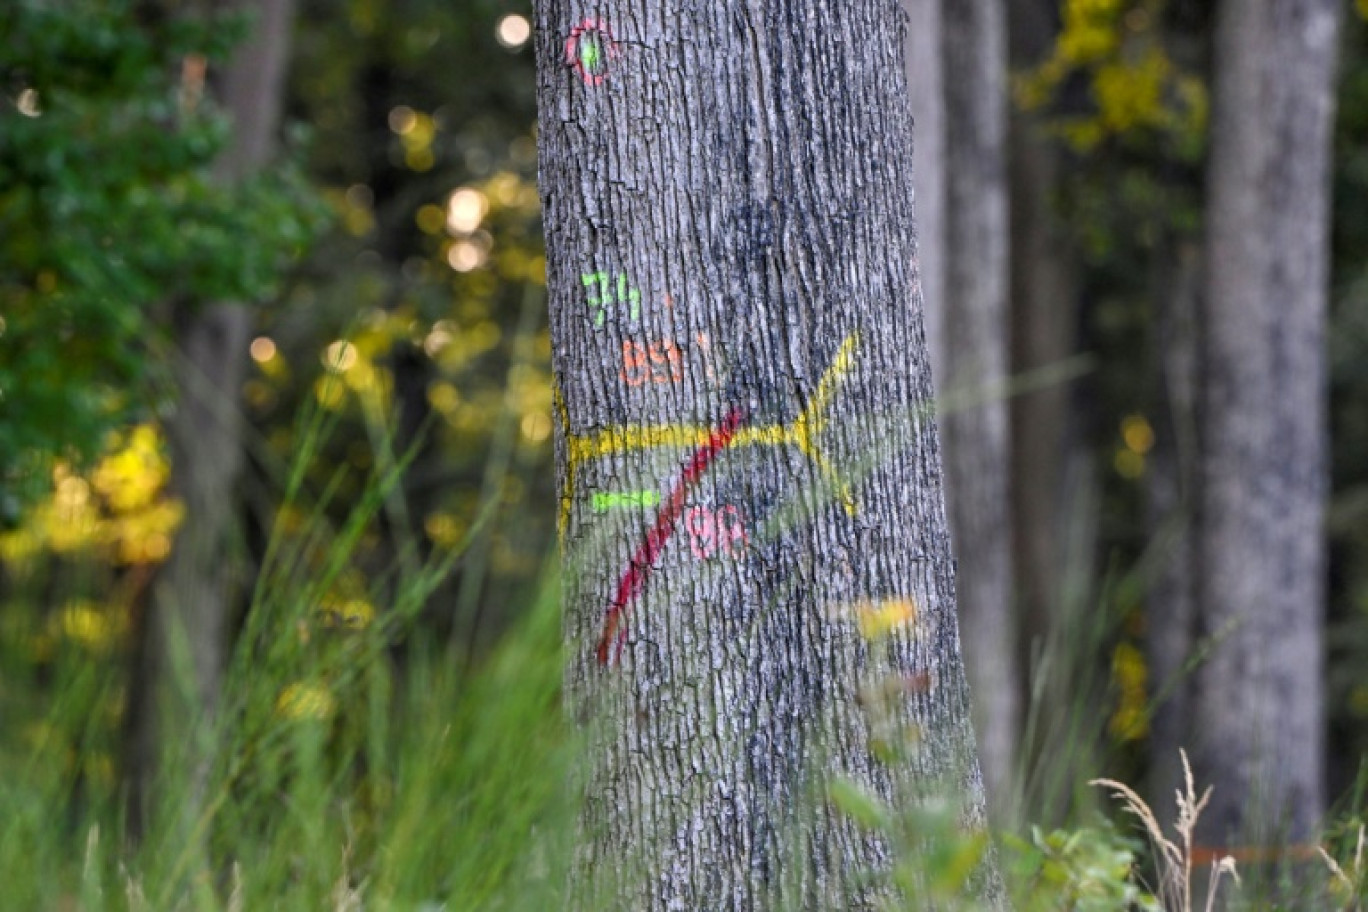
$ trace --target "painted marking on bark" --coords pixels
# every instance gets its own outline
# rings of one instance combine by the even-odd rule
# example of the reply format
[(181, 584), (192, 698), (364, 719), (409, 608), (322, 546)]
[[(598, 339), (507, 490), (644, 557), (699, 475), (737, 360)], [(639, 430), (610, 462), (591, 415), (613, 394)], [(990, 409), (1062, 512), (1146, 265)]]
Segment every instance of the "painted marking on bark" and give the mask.
[[(566, 531), (575, 493), (576, 467), (573, 456), (567, 455), (567, 467), (565, 483), (562, 492), (558, 520), (558, 530), (563, 540)], [(570, 436), (570, 428), (568, 412), (559, 381), (553, 378), (553, 408), (557, 416), (562, 431), (568, 443)]]
[(744, 556), (748, 539), (743, 518), (738, 506), (728, 504), (715, 509), (703, 506), (692, 506), (684, 515), (684, 525), (689, 535), (691, 552), (698, 560), (707, 560), (717, 556), (738, 559)]
[(678, 383), (684, 379), (683, 358), (676, 343), (668, 340), (656, 341), (645, 345), (629, 339), (622, 342), (622, 367), (619, 373), (620, 379), (630, 386), (639, 386), (647, 382), (660, 383)]
[[(827, 413), (838, 386), (854, 365), (854, 355), (859, 343), (858, 333), (853, 333), (844, 340), (804, 409), (792, 423), (740, 427), (730, 439), (729, 446), (794, 446), (805, 455), (836, 493), (846, 513), (853, 517), (856, 513), (856, 504), (849, 485), (844, 481), (819, 445), (819, 437), (828, 422)], [(563, 399), (557, 398), (557, 408), (566, 444), (567, 477), (559, 524), (562, 533), (568, 526), (576, 477), (585, 464), (598, 458), (660, 448), (684, 448), (704, 446), (713, 432), (708, 426), (683, 424), (649, 425), (623, 425), (583, 434), (572, 434)]]
[[(629, 316), (632, 321), (637, 321), (640, 315), (641, 293), (637, 288), (630, 287), (628, 278), (625, 274), (617, 273), (615, 283), (609, 273), (600, 271), (581, 275), (582, 284), (592, 291), (585, 301), (593, 312), (593, 321), (596, 328), (602, 328), (609, 307), (614, 304), (629, 307)], [(597, 293), (593, 292), (597, 285)]]
[[(695, 340), (699, 349), (703, 356), (703, 361), (706, 377), (711, 382), (715, 382), (717, 378), (713, 366), (713, 360), (712, 348), (707, 334), (699, 331), (695, 336)], [(673, 305), (667, 294), (668, 307)]]
[(714, 369), (712, 349), (708, 336), (699, 331), (695, 336), (695, 346), (664, 339), (642, 342), (625, 338), (622, 343), (622, 363), (618, 379), (630, 386), (640, 386), (647, 383), (681, 383), (696, 359), (686, 356), (695, 349), (708, 382), (716, 382), (717, 375)]
[(624, 509), (659, 506), (660, 496), (658, 492), (650, 490), (623, 492), (594, 492), (591, 501), (594, 512), (601, 513), (616, 509)]
[(685, 500), (717, 454), (728, 446), (742, 421), (742, 411), (735, 406), (694, 453), (658, 514), (656, 521), (633, 556), (620, 580), (615, 596), (605, 612), (605, 625), (596, 652), (599, 663), (607, 666), (620, 655), (625, 629), (626, 614), (632, 602), (643, 588), (655, 563), (674, 530), (684, 507)]
[(621, 52), (604, 19), (587, 18), (571, 30), (564, 44), (564, 60), (566, 65), (574, 69), (587, 86), (600, 86), (607, 77), (610, 61), (619, 57)]
[[(719, 557), (738, 559), (744, 556), (749, 537), (741, 511), (736, 505), (727, 504), (716, 508), (700, 505), (690, 506), (683, 514), (683, 526), (689, 536), (690, 551), (699, 561)], [(653, 490), (614, 492), (594, 492), (591, 497), (591, 505), (595, 513), (657, 507), (661, 502), (661, 494)]]

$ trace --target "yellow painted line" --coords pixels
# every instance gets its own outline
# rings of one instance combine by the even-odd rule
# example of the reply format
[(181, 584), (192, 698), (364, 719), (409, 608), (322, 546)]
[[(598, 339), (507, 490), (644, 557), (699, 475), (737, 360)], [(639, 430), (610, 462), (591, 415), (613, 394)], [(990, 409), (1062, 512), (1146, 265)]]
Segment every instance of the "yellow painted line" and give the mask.
[[(567, 439), (570, 459), (576, 466), (593, 459), (630, 452), (661, 448), (697, 448), (706, 444), (713, 430), (705, 425), (626, 425), (580, 435), (569, 435)], [(729, 443), (731, 447), (741, 446), (799, 444), (792, 426), (769, 425), (767, 426), (738, 428)]]
[(852, 333), (843, 342), (832, 362), (819, 381), (817, 389), (807, 407), (794, 423), (796, 428), (800, 428), (807, 437), (815, 436), (825, 425), (825, 413), (837, 386), (849, 372), (853, 365), (855, 348), (858, 343), (858, 333)]
[[(858, 333), (851, 333), (844, 341), (818, 383), (815, 392), (804, 409), (791, 423), (739, 427), (727, 447), (793, 445), (807, 457), (836, 492), (847, 514), (854, 516), (857, 511), (853, 495), (818, 445), (817, 438), (826, 426), (828, 417), (825, 413), (840, 383), (850, 373), (859, 339)], [(568, 413), (560, 388), (556, 386), (553, 392), (556, 411), (565, 436), (568, 466), (565, 492), (562, 498), (559, 525), (563, 534), (568, 524), (576, 475), (586, 462), (609, 456), (661, 448), (693, 449), (706, 445), (714, 430), (706, 425), (677, 424), (616, 426), (584, 434), (571, 434)]]
[(687, 448), (701, 446), (707, 442), (710, 432), (707, 427), (684, 425), (660, 425), (656, 426), (626, 425), (582, 435), (571, 435), (567, 438), (569, 457), (573, 466), (592, 459), (629, 452), (665, 447)]
[[(568, 463), (565, 487), (561, 497), (558, 514), (558, 529), (562, 542), (567, 529), (573, 502), (576, 468), (576, 462), (572, 452), (567, 458)], [(553, 376), (553, 407), (564, 431), (566, 440), (572, 442), (568, 411), (559, 382)]]
[(825, 427), (826, 417), (825, 413), (839, 383), (849, 372), (854, 362), (854, 352), (858, 342), (858, 333), (852, 333), (843, 342), (832, 362), (819, 381), (817, 389), (808, 405), (793, 423), (791, 431), (793, 442), (807, 458), (815, 464), (837, 493), (847, 514), (853, 517), (857, 510), (848, 486), (842, 482), (838, 473), (816, 446), (816, 438)]

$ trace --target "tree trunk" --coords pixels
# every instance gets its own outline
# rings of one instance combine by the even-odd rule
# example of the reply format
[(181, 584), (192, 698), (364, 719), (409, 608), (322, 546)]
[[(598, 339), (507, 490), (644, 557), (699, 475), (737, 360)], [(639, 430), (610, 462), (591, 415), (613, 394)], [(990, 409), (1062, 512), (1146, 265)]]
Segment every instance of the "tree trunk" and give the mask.
[[(1020, 745), (1021, 765), (1029, 770), (1020, 811), (1034, 813), (1033, 821), (1062, 820), (1075, 783), (1095, 772), (1098, 748), (1092, 736), (1081, 734), (1078, 718), (1095, 718), (1106, 709), (1079, 689), (1079, 681), (1093, 679), (1095, 655), (1089, 648), (1098, 635), (1092, 596), (1096, 485), (1091, 476), (1092, 453), (1083, 442), (1072, 385), (1062, 383), (1020, 394), (1011, 400), (1011, 520), (1019, 628), (1017, 647), (1019, 681), (1033, 696), (1032, 743)], [(1068, 167), (1064, 151), (1041, 113), (1013, 108), (1009, 120), (1011, 275), (1011, 368), (1015, 375), (1030, 375), (1078, 354), (1080, 262), (1058, 201)], [(1014, 72), (1038, 67), (1051, 54), (1059, 29), (1057, 0), (1013, 0), (1009, 4), (1009, 59)], [(1062, 737), (1071, 743), (1063, 758), (1057, 745)]]
[[(1178, 811), (1172, 796), (1185, 786), (1180, 749), (1190, 747), (1189, 735), (1193, 676), (1200, 646), (1196, 638), (1197, 600), (1196, 518), (1198, 487), (1198, 400), (1201, 379), (1199, 330), (1204, 258), (1200, 237), (1172, 223), (1154, 251), (1150, 263), (1154, 331), (1150, 360), (1155, 391), (1152, 400), (1153, 448), (1148, 454), (1144, 479), (1147, 534), (1153, 556), (1145, 607), (1145, 633), (1149, 696), (1153, 710), (1150, 718), (1148, 791), (1150, 803), (1163, 825), (1173, 826)], [(1165, 27), (1164, 48), (1180, 71), (1210, 72), (1210, 29), (1180, 4)], [(1157, 164), (1181, 185), (1185, 168), (1178, 162), (1161, 159)]]
[(946, 230), (946, 116), (943, 0), (905, 0), (909, 21), (907, 48), (909, 92), (914, 120), (914, 183), (916, 208), (918, 272), (924, 301), (923, 320), (932, 370), (938, 389), (947, 369), (944, 359), (946, 347), (944, 327), (945, 279), (947, 267)]
[[(1079, 282), (1077, 257), (1056, 201), (1061, 184), (1062, 151), (1037, 114), (1014, 110), (1010, 119), (1012, 370), (1024, 374), (1057, 364), (1077, 353)], [(1079, 436), (1070, 424), (1070, 386), (1061, 385), (1022, 394), (1012, 400), (1012, 505), (1015, 569), (1023, 607), (1023, 632), (1042, 641), (1059, 622), (1064, 572), (1070, 561), (1065, 545), (1070, 517), (1066, 477), (1092, 455), (1080, 452)], [(1037, 67), (1050, 53), (1057, 30), (1055, 0), (1018, 0), (1011, 4), (1010, 55), (1013, 69)]]
[(1241, 0), (1220, 6), (1216, 29), (1212, 138), (1208, 177), (1207, 268), (1202, 349), (1203, 387), (1198, 588), (1201, 631), (1215, 642), (1199, 671), (1192, 709), (1198, 775), (1216, 786), (1207, 815), (1207, 838), (1305, 839), (1324, 810), (1323, 654), (1324, 566), (1323, 503), (1327, 488), (1324, 328), (1327, 298), (1329, 148), (1334, 100), (1333, 83), (1341, 7), (1337, 0)]
[(1198, 392), (1197, 319), (1200, 312), (1201, 268), (1200, 251), (1197, 244), (1178, 242), (1176, 247), (1156, 253), (1154, 289), (1157, 322), (1154, 360), (1158, 391), (1153, 423), (1154, 441), (1146, 474), (1146, 510), (1149, 535), (1158, 549), (1157, 568), (1146, 599), (1146, 657), (1154, 707), (1150, 722), (1149, 753), (1150, 757), (1149, 792), (1152, 808), (1166, 822), (1176, 813), (1172, 796), (1185, 786), (1179, 749), (1188, 745), (1189, 722), (1196, 609), (1196, 559), (1193, 535), (1194, 500), (1197, 486), (1196, 397)]
[(943, 418), (947, 498), (959, 567), (959, 610), (985, 780), (994, 803), (1006, 799), (1015, 762), (1021, 704), (1017, 677), (1009, 477), (1008, 403), (1001, 392), (1008, 373), (1008, 328), (1009, 238), (1006, 157), (1006, 77), (1005, 10), (1001, 0), (961, 0), (943, 6), (946, 176), (945, 240), (939, 245), (945, 256), (944, 301), (928, 303), (928, 312), (940, 311), (942, 352), (933, 350), (938, 394), (969, 398)]
[[(228, 617), (241, 583), (236, 515), (236, 487), (242, 464), (240, 390), (244, 381), (252, 312), (242, 303), (216, 302), (201, 306), (180, 302), (175, 313), (174, 334), (180, 357), (174, 368), (182, 398), (166, 428), (172, 453), (172, 487), (185, 506), (186, 518), (156, 590), (143, 635), (130, 728), (131, 772), (135, 783), (130, 810), (134, 830), (140, 829), (150, 782), (159, 775), (167, 748), (196, 733), (203, 734), (217, 706), (227, 653)], [(267, 164), (279, 124), (294, 0), (243, 0), (239, 5), (256, 13), (252, 30), (222, 75), (222, 102), (232, 121), (231, 139), (215, 167), (215, 177), (228, 184)], [(189, 743), (197, 768), (192, 774), (192, 791), (202, 778), (206, 759)]]
[[(871, 0), (752, 0), (730, 4), (604, 0), (590, 19), (569, 0), (537, 3), (541, 162), (554, 370), (558, 385), (557, 448), (566, 578), (567, 703), (588, 724), (590, 753), (574, 905), (593, 909), (866, 909), (887, 892), (866, 876), (889, 865), (891, 845), (822, 801), (821, 788), (842, 777), (901, 805), (949, 789), (962, 803), (962, 820), (983, 826), (983, 802), (954, 613), (954, 585), (915, 258), (910, 120), (896, 3)], [(986, 908), (1001, 905), (990, 861), (976, 882)]]

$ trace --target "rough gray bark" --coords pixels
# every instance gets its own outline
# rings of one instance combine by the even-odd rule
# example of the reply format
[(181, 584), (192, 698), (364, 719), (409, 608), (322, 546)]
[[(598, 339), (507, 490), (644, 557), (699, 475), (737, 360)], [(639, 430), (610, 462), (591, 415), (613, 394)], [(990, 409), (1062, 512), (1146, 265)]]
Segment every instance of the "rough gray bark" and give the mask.
[[(241, 582), (233, 555), (239, 553), (235, 520), (236, 486), (242, 465), (240, 392), (245, 376), (252, 310), (241, 303), (215, 302), (199, 306), (182, 302), (176, 309), (174, 332), (179, 358), (174, 368), (181, 398), (166, 428), (172, 455), (172, 488), (185, 505), (187, 519), (177, 534), (175, 546), (157, 584), (145, 631), (129, 740), (136, 786), (131, 809), (136, 822), (143, 809), (143, 798), (167, 748), (192, 732), (207, 730), (198, 724), (212, 717), (217, 707), (227, 654), (228, 616)], [(238, 5), (255, 13), (253, 28), (222, 74), (221, 104), (232, 120), (232, 138), (215, 165), (215, 178), (226, 183), (239, 180), (269, 162), (280, 117), (294, 0), (242, 0)]]
[[(864, 873), (888, 866), (890, 848), (821, 799), (823, 786), (842, 776), (901, 804), (948, 789), (962, 802), (966, 825), (983, 826), (983, 802), (954, 612), (954, 584), (915, 258), (911, 142), (899, 12), (895, 0), (749, 0), (732, 3), (619, 0), (597, 4), (592, 18), (566, 0), (537, 3), (541, 166), (554, 368), (558, 386), (557, 448), (564, 536), (567, 705), (588, 724), (590, 756), (574, 905), (593, 909), (865, 909), (884, 893)], [(976, 883), (986, 908), (999, 907), (1001, 890), (989, 865)]]
[(1192, 708), (1198, 775), (1217, 787), (1205, 819), (1208, 840), (1305, 838), (1324, 807), (1323, 656), (1324, 564), (1323, 506), (1327, 485), (1324, 329), (1327, 296), (1329, 146), (1334, 102), (1333, 81), (1342, 4), (1334, 0), (1241, 0), (1220, 5), (1217, 21), (1211, 147), (1208, 176), (1207, 251), (1202, 348), (1201, 454), (1197, 576), (1201, 633), (1215, 640), (1210, 656), (1199, 670)]
[(946, 179), (943, 301), (928, 300), (928, 312), (939, 311), (941, 351), (933, 351), (938, 394), (969, 398), (943, 417), (947, 497), (959, 569), (959, 610), (985, 780), (995, 802), (1008, 796), (1015, 762), (1021, 711), (1014, 612), (1008, 403), (1001, 392), (1008, 374), (1009, 231), (1006, 156), (1006, 83), (1005, 9), (1001, 0), (958, 0), (943, 6)]

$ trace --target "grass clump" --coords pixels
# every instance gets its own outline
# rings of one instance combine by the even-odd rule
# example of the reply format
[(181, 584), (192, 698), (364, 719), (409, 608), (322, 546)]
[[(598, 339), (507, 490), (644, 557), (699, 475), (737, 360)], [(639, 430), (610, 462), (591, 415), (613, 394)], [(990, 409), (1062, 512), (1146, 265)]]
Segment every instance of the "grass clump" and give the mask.
[[(1110, 789), (1126, 811), (1140, 820), (1154, 850), (1159, 876), (1157, 893), (1166, 912), (1192, 912), (1194, 862), (1193, 836), (1198, 820), (1211, 795), (1212, 787), (1208, 786), (1199, 797), (1196, 793), (1192, 771), (1185, 752), (1180, 751), (1184, 773), (1184, 789), (1176, 792), (1178, 816), (1174, 825), (1177, 835), (1177, 841), (1167, 837), (1150, 807), (1134, 790), (1122, 783), (1109, 779), (1094, 779), (1089, 784)], [(1204, 908), (1208, 912), (1214, 908), (1222, 878), (1228, 876), (1238, 885), (1239, 879), (1234, 858), (1227, 855), (1216, 860), (1212, 868)]]

